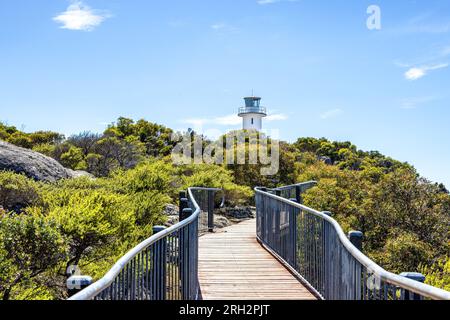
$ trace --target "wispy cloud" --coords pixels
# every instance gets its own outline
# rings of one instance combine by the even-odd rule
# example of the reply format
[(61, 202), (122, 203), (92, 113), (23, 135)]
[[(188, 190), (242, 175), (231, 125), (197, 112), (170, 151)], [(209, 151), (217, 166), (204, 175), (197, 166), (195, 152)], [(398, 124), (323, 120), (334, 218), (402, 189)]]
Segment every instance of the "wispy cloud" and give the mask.
[(284, 121), (288, 119), (288, 116), (280, 113), (281, 114), (274, 114), (268, 115), (265, 119), (265, 120), (270, 122), (273, 121)]
[(400, 101), (400, 107), (403, 109), (414, 109), (420, 106), (434, 101), (439, 99), (439, 97), (433, 96), (425, 96), (421, 97), (417, 97), (407, 98)]
[(260, 5), (266, 5), (273, 4), (281, 2), (297, 2), (300, 0), (257, 0), (257, 3)]
[[(234, 114), (228, 115), (220, 117), (210, 118), (191, 118), (183, 120), (182, 123), (189, 124), (189, 125), (202, 127), (205, 125), (231, 126), (236, 126), (242, 123), (242, 118)], [(283, 121), (288, 119), (287, 115), (280, 113), (271, 114), (266, 117), (264, 121), (268, 122)]]
[(444, 46), (439, 49), (435, 49), (430, 53), (413, 62), (407, 63), (399, 61), (395, 61), (394, 64), (399, 67), (407, 70), (404, 73), (404, 77), (406, 80), (413, 81), (418, 80), (429, 74), (430, 72), (449, 67), (450, 65), (448, 62), (445, 62), (450, 55), (450, 46)]
[(325, 120), (328, 119), (336, 117), (342, 114), (343, 114), (344, 111), (342, 109), (336, 108), (337, 109), (332, 109), (325, 112), (321, 114), (320, 113), (320, 118)]
[(390, 30), (394, 34), (398, 35), (424, 33), (427, 34), (435, 34), (450, 33), (450, 23), (448, 18), (444, 19), (440, 18), (436, 12), (425, 12), (410, 19), (399, 26)]
[(423, 77), (429, 73), (431, 71), (447, 68), (450, 65), (447, 63), (443, 63), (441, 64), (433, 65), (417, 67), (413, 67), (407, 70), (404, 75), (407, 80), (414, 81), (419, 79)]
[(217, 22), (219, 23), (212, 24), (211, 27), (214, 31), (221, 32), (235, 32), (239, 30), (236, 26), (231, 25), (227, 23), (221, 22)]
[(215, 30), (218, 30), (226, 28), (228, 26), (224, 23), (218, 23), (211, 25), (211, 28)]
[(53, 18), (55, 22), (62, 24), (61, 28), (70, 30), (85, 31), (92, 31), (108, 18), (112, 16), (108, 13), (92, 9), (81, 1), (73, 1), (66, 10)]

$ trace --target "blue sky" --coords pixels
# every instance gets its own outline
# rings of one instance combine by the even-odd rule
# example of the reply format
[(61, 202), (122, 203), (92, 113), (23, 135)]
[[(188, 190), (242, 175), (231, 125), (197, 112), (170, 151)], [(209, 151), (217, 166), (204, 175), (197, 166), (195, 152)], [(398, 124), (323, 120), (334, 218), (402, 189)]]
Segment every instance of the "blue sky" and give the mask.
[[(409, 1), (405, 0), (297, 0), (175, 0), (86, 0), (82, 2), (61, 0), (1, 0), (0, 5), (0, 119), (27, 131), (49, 129), (69, 134), (85, 130), (102, 131), (106, 125), (120, 116), (143, 118), (177, 129), (185, 129), (201, 122), (207, 128), (228, 129), (240, 127), (233, 115), (243, 102), (242, 97), (252, 92), (263, 97), (263, 103), (272, 113), (265, 125), (269, 129), (279, 129), (281, 138), (292, 141), (301, 136), (325, 137), (335, 140), (350, 140), (363, 150), (378, 150), (397, 159), (410, 162), (427, 178), (450, 185), (449, 110), (450, 64), (450, 2), (446, 0)], [(378, 5), (381, 10), (381, 30), (369, 30), (366, 25), (369, 5)]]

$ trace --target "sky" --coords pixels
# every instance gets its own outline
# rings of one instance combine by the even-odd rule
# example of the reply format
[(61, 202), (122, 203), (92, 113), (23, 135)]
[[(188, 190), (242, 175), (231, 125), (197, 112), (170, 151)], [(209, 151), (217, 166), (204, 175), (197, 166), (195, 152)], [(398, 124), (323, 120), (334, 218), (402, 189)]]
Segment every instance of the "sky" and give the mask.
[[(69, 135), (86, 130), (101, 132), (120, 116), (150, 120), (178, 130), (202, 126), (205, 131), (212, 129), (224, 132), (241, 126), (236, 114), (243, 102), (242, 97), (254, 94), (261, 97), (270, 114), (263, 124), (267, 130), (278, 130), (281, 139), (291, 141), (307, 136), (352, 142), (362, 150), (377, 150), (396, 159), (409, 162), (426, 178), (450, 186), (450, 91), (450, 1), (446, 0), (213, 0), (89, 0), (79, 1), (57, 0), (0, 0), (0, 120), (25, 131), (52, 130)], [(370, 10), (375, 5), (379, 12)]]

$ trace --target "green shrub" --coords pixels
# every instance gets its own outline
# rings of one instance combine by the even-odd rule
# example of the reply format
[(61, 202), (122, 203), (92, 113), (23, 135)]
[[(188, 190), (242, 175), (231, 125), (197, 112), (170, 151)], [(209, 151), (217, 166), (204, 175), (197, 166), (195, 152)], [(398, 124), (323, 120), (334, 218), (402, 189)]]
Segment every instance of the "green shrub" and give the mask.
[(234, 183), (233, 180), (232, 172), (223, 167), (215, 165), (209, 165), (203, 164), (201, 165), (190, 165), (178, 167), (178, 171), (177, 175), (182, 181), (182, 189), (184, 190), (190, 187), (202, 187), (219, 188), (224, 190), (227, 204), (231, 206), (248, 204), (252, 202), (253, 190), (246, 186), (242, 186)]
[[(29, 215), (24, 214), (20, 215), (4, 215), (0, 218), (0, 292), (5, 300), (12, 298), (20, 298), (20, 292), (14, 291), (20, 285), (28, 285), (49, 270), (57, 265), (65, 257), (65, 248), (63, 244), (63, 240), (54, 221), (41, 216)], [(17, 297), (11, 297), (12, 293), (17, 294)]]
[(374, 254), (378, 261), (388, 270), (395, 273), (408, 272), (419, 272), (420, 266), (423, 262), (431, 262), (432, 253), (432, 248), (427, 244), (420, 240), (416, 235), (405, 233), (398, 236), (390, 237), (387, 241), (383, 251), (378, 252)]
[(24, 208), (28, 206), (37, 205), (41, 203), (41, 197), (39, 191), (39, 183), (36, 182), (22, 175), (4, 171), (0, 171), (0, 206), (7, 210), (13, 210), (19, 212)]
[(20, 147), (27, 148), (31, 149), (33, 145), (32, 142), (31, 138), (26, 134), (21, 132), (16, 132), (12, 134), (11, 134), (8, 139), (7, 141), (10, 143)]
[(173, 194), (173, 179), (174, 169), (172, 165), (163, 161), (149, 161), (140, 165), (134, 169), (125, 171), (123, 170), (118, 171), (112, 175), (113, 188), (119, 192), (128, 193), (136, 193), (150, 191), (158, 191), (165, 194)]
[(32, 150), (36, 152), (38, 152), (45, 155), (49, 157), (55, 157), (55, 152), (56, 148), (54, 145), (47, 143), (43, 143), (45, 144), (39, 144), (34, 146)]
[(80, 148), (76, 148), (78, 147), (71, 146), (68, 151), (62, 154), (60, 162), (61, 160), (62, 165), (68, 168), (75, 170), (85, 170), (87, 169), (87, 165), (85, 159), (84, 161), (84, 157), (83, 150)]
[(432, 286), (438, 287), (444, 290), (450, 291), (450, 257), (445, 257), (433, 266), (429, 267), (426, 266), (422, 268), (421, 272), (426, 276), (426, 283)]

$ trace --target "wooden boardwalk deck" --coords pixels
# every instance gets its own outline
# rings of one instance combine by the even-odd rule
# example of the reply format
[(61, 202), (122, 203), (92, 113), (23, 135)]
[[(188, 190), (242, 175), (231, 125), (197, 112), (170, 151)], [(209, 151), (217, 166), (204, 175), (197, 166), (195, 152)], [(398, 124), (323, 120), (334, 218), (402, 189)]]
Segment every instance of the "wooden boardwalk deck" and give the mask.
[(315, 296), (305, 287), (277, 260), (256, 241), (256, 220), (250, 220), (227, 228), (218, 233), (208, 234), (199, 239), (199, 279), (203, 300), (316, 300)]

